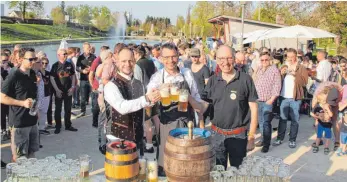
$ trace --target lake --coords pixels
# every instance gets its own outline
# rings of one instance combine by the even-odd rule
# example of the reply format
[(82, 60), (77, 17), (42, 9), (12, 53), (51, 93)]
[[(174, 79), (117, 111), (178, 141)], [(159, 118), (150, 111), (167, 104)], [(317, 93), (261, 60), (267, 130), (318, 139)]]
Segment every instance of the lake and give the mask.
[[(101, 40), (97, 41), (93, 40), (94, 41), (87, 41), (90, 43), (94, 46), (96, 50), (95, 53), (97, 56), (99, 55), (101, 46), (105, 45), (109, 46), (112, 52), (116, 43), (123, 42), (126, 44), (133, 43), (138, 45), (142, 43), (142, 42), (146, 42), (149, 45), (153, 45), (159, 43), (159, 41), (151, 40), (131, 39), (121, 40), (113, 39), (110, 39), (106, 40)], [(23, 47), (30, 47), (34, 48), (36, 52), (42, 51), (46, 53), (51, 65), (57, 61), (57, 51), (60, 45), (60, 43), (51, 43), (53, 44), (38, 45), (30, 46), (30, 44), (23, 45)], [(68, 47), (80, 47), (81, 51), (82, 53), (83, 51), (82, 46), (83, 42), (78, 42), (70, 43), (67, 39), (68, 45)]]

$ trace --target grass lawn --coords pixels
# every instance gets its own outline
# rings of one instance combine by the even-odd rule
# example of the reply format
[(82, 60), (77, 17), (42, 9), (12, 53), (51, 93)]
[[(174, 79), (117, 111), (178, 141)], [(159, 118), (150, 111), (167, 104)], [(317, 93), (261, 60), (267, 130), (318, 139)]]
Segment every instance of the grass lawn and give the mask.
[[(83, 30), (69, 27), (62, 27), (46, 25), (28, 24), (9, 24), (1, 23), (1, 38), (0, 36), (1, 41), (11, 41), (34, 40), (42, 40), (55, 39), (59, 39), (70, 36), (71, 35), (72, 39), (79, 38), (85, 38), (89, 37), (89, 35), (88, 30), (84, 31)], [(100, 37), (103, 35), (98, 33), (97, 34), (93, 34), (90, 36), (95, 37)]]

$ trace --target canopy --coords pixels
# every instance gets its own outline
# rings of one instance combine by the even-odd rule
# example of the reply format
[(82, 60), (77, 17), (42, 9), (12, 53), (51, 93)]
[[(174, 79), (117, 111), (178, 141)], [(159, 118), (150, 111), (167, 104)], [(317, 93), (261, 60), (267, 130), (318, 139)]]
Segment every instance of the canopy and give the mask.
[[(261, 35), (270, 30), (271, 29), (260, 29), (262, 30), (257, 30), (250, 32), (245, 33), (243, 34), (243, 38), (247, 38), (251, 36), (257, 36)], [(232, 36), (236, 38), (241, 38), (242, 33), (240, 32), (235, 34)]]
[(296, 25), (294, 26), (286, 27), (275, 29), (270, 30), (261, 34), (256, 35), (248, 37), (243, 43), (247, 43), (274, 38), (297, 38), (295, 39), (302, 38), (307, 38), (311, 39), (316, 38), (331, 38), (336, 37), (336, 35), (326, 31), (316, 28), (303, 26), (301, 25)]

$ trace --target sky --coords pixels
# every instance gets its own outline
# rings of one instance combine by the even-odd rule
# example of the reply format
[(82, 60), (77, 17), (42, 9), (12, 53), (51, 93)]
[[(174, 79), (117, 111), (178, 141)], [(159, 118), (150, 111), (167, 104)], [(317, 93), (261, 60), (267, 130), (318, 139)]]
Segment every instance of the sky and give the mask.
[[(147, 15), (157, 17), (166, 17), (170, 18), (172, 24), (175, 24), (178, 15), (186, 16), (189, 5), (193, 5), (196, 3), (193, 1), (159, 1), (161, 2), (155, 1), (65, 1), (65, 7), (70, 5), (75, 6), (82, 4), (87, 4), (91, 6), (101, 6), (103, 5), (108, 7), (112, 12), (117, 12), (115, 11), (121, 12), (128, 11), (132, 12), (134, 18), (141, 19), (139, 20), (144, 21)], [(50, 13), (51, 9), (57, 6), (60, 6), (61, 1), (45, 1), (44, 4), (45, 15)], [(6, 1), (2, 1), (5, 5), (4, 12), (6, 16), (14, 9), (10, 9)]]

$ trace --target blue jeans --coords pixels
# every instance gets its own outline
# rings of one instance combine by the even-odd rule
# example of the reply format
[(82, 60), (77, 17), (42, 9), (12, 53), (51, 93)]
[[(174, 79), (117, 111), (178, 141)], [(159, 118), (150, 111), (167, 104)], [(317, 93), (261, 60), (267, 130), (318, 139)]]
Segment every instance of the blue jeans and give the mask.
[(80, 105), (80, 88), (77, 84), (73, 94), (73, 105)]
[(258, 101), (258, 115), (259, 127), (263, 140), (263, 145), (266, 146), (270, 146), (272, 130), (272, 127), (271, 122), (273, 118), (273, 112), (272, 114), (273, 106), (274, 105), (269, 105), (265, 103), (267, 102), (262, 102)]
[(284, 140), (285, 135), (286, 131), (287, 123), (288, 118), (290, 117), (291, 121), (290, 132), (290, 136), (289, 141), (296, 141), (297, 136), (299, 127), (299, 117), (300, 119), (299, 111), (301, 103), (301, 100), (297, 100), (285, 98), (283, 98), (283, 99), (280, 106), (280, 118), (278, 130), (278, 134), (277, 139), (280, 140)]

